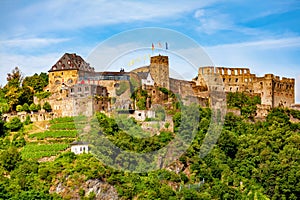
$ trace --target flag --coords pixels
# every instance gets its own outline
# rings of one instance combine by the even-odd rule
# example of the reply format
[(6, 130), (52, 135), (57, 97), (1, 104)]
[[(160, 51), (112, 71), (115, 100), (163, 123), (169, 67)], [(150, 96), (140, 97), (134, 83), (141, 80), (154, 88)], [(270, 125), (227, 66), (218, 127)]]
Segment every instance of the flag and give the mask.
[(155, 48), (153, 42), (152, 44), (152, 52), (154, 49)]
[(160, 42), (158, 42), (159, 49), (160, 48), (162, 48), (162, 46)]
[(166, 41), (165, 45), (166, 43), (166, 50), (168, 50), (168, 43)]

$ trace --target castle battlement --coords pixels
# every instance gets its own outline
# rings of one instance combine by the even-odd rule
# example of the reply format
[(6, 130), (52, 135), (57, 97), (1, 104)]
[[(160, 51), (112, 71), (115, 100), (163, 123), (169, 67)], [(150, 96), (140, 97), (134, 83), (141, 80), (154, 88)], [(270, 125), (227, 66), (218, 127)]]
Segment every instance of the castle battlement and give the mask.
[(157, 55), (159, 56), (155, 56), (151, 57), (150, 62), (152, 64), (162, 64), (169, 65), (168, 56)]

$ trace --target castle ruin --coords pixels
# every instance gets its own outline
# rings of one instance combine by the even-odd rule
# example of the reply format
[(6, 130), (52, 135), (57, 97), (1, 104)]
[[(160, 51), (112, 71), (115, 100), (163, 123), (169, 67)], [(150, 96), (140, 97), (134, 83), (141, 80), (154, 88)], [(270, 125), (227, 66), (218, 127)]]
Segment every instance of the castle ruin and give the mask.
[[(294, 92), (295, 80), (291, 78), (281, 78), (272, 74), (267, 74), (262, 77), (258, 77), (254, 74), (251, 74), (248, 68), (202, 67), (199, 68), (197, 77), (190, 81), (171, 78), (169, 74), (169, 60), (168, 56), (159, 55), (151, 57), (150, 61), (150, 65), (134, 69), (130, 72), (125, 72), (124, 68), (117, 72), (97, 72), (78, 55), (66, 53), (53, 65), (49, 71), (49, 85), (44, 89), (52, 93), (51, 97), (44, 100), (50, 103), (55, 113), (59, 116), (70, 116), (81, 114), (91, 115), (97, 111), (109, 112), (116, 109), (135, 109), (135, 103), (131, 98), (132, 81), (136, 82), (136, 87), (141, 87), (146, 90), (150, 95), (151, 101), (147, 99), (147, 109), (151, 108), (151, 103), (159, 103), (165, 98), (163, 94), (160, 94), (158, 88), (165, 88), (181, 96), (183, 103), (192, 102), (196, 102), (203, 106), (209, 105), (209, 98), (211, 98), (211, 92), (216, 89), (225, 93), (232, 92), (245, 92), (251, 95), (255, 95), (260, 96), (262, 105), (268, 108), (281, 107), (290, 107), (294, 102)], [(211, 75), (218, 76), (222, 83), (217, 86), (211, 87), (206, 78)], [(86, 110), (87, 105), (92, 109)], [(116, 101), (111, 103), (112, 97)], [(76, 106), (77, 112), (74, 111)]]

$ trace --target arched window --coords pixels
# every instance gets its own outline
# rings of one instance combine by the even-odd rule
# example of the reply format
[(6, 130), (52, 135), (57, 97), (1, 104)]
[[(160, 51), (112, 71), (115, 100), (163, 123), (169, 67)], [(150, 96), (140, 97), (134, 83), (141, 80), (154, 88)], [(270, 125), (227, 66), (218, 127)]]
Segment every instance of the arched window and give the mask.
[(56, 80), (55, 83), (57, 85), (61, 84), (62, 83), (58, 80)]

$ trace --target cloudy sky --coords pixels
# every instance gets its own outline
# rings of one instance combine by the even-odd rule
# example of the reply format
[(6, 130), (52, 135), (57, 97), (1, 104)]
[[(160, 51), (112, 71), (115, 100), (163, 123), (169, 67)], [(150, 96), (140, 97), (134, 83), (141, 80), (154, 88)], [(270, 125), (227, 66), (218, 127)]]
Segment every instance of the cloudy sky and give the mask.
[[(6, 74), (12, 70), (15, 66), (19, 66), (24, 75), (30, 75), (41, 72), (45, 72), (66, 52), (74, 52), (86, 58), (97, 45), (114, 35), (132, 29), (147, 27), (157, 27), (166, 28), (177, 31), (189, 37), (203, 47), (215, 65), (231, 67), (249, 67), (252, 72), (260, 76), (266, 73), (272, 73), (282, 76), (295, 78), (297, 82), (296, 92), (297, 96), (297, 102), (300, 102), (300, 0), (266, 0), (262, 1), (254, 0), (198, 0), (176, 1), (150, 0), (146, 1), (120, 0), (101, 0), (97, 1), (67, 0), (48, 1), (2, 0), (0, 4), (0, 85), (6, 85)], [(173, 50), (171, 43), (169, 49)]]

